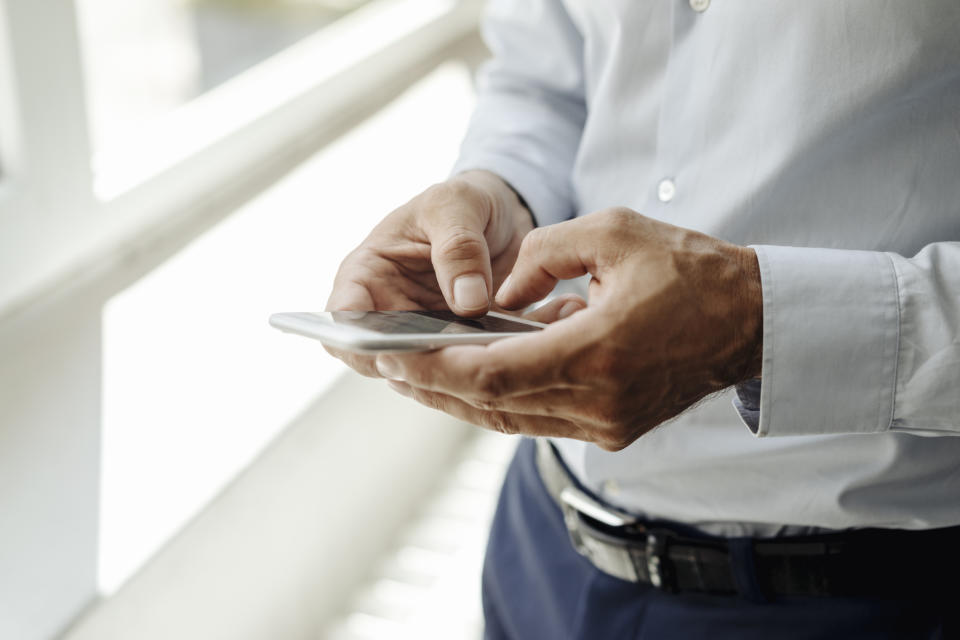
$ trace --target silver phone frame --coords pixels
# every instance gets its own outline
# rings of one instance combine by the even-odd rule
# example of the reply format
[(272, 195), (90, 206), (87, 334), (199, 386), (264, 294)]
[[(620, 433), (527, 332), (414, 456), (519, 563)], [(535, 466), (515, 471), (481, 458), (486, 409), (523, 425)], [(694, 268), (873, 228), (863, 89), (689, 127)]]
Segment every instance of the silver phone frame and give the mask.
[[(486, 332), (455, 334), (425, 333), (387, 334), (343, 324), (337, 324), (324, 320), (322, 315), (318, 318), (316, 314), (326, 314), (330, 312), (283, 312), (272, 314), (269, 319), (270, 325), (282, 331), (318, 340), (328, 346), (358, 353), (395, 353), (433, 350), (447, 346), (473, 344), (485, 345), (506, 338), (530, 335), (530, 332)], [(542, 328), (548, 325), (518, 317), (491, 311), (486, 315)]]

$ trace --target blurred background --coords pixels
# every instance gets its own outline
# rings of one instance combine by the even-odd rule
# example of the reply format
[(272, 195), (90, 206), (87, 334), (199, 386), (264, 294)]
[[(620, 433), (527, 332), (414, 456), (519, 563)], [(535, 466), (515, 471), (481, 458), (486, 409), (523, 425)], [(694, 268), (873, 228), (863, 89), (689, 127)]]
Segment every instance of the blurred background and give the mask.
[(397, 397), (378, 381), (362, 379), (328, 356), (318, 343), (276, 332), (266, 322), (273, 311), (322, 309), (339, 262), (382, 216), (449, 172), (473, 104), (472, 72), (486, 54), (477, 34), (480, 0), (0, 0), (0, 638), (9, 640), (396, 638), (479, 638), (479, 565), (496, 494), (515, 441), (476, 430)]

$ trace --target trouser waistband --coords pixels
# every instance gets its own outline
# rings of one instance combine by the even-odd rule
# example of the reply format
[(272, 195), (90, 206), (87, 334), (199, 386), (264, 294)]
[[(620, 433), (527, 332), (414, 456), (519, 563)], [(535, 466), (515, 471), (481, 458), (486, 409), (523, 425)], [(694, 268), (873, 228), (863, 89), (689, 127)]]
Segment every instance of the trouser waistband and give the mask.
[(960, 527), (916, 531), (879, 529), (864, 529), (810, 536), (766, 539), (730, 539), (704, 536), (695, 538), (668, 525), (646, 522), (626, 512), (607, 505), (578, 486), (547, 439), (537, 439), (537, 469), (545, 487), (562, 511), (573, 547), (601, 571), (630, 582), (646, 583), (667, 591), (733, 594), (739, 591), (736, 567), (731, 563), (730, 545), (734, 543), (749, 545), (757, 580), (767, 596), (827, 596), (842, 595), (867, 596), (926, 597), (960, 593)]

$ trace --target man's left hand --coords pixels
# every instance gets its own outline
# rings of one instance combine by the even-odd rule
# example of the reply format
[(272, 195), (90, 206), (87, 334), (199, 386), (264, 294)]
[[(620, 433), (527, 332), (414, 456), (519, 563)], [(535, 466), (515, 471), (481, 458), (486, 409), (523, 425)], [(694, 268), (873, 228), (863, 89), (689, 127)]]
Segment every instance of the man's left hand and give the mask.
[(755, 251), (618, 208), (532, 231), (524, 238), (514, 270), (495, 298), (506, 309), (520, 309), (548, 295), (558, 281), (590, 273), (589, 302), (584, 309), (560, 319), (584, 304), (567, 298), (537, 311), (539, 319), (554, 322), (541, 332), (480, 346), (450, 347), (429, 353), (378, 356), (377, 368), (395, 390), (470, 423), (512, 434), (568, 437), (592, 442), (607, 450), (620, 450), (654, 427), (675, 416), (709, 394), (760, 374), (762, 331), (762, 298), (759, 269)]

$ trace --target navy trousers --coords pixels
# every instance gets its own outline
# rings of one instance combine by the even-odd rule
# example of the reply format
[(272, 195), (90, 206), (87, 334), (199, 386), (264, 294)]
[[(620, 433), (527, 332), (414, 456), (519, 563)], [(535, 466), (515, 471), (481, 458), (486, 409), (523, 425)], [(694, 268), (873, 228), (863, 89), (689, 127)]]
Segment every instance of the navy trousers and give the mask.
[[(509, 469), (493, 524), (483, 572), (483, 600), (487, 640), (641, 639), (782, 640), (799, 639), (942, 639), (955, 637), (946, 628), (944, 605), (860, 598), (781, 598), (771, 601), (751, 597), (749, 561), (735, 569), (746, 584), (745, 596), (712, 596), (696, 594), (669, 594), (652, 587), (630, 583), (600, 572), (572, 548), (560, 510), (545, 490), (535, 467), (535, 447), (532, 440), (523, 440)], [(747, 547), (734, 545), (734, 564)]]

